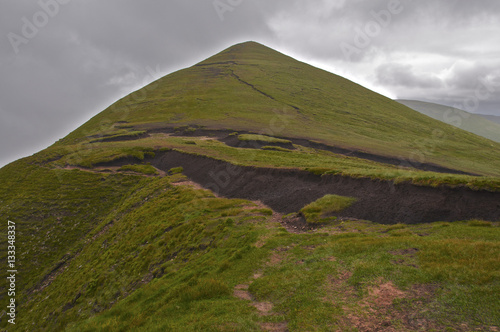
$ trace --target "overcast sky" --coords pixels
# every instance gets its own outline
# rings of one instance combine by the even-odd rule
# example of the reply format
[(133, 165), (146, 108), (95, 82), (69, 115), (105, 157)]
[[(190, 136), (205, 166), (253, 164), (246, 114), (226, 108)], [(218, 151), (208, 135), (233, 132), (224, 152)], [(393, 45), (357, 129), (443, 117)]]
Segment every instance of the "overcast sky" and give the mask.
[(452, 105), (474, 112), (500, 115), (500, 0), (210, 0), (42, 0), (36, 1), (0, 0), (0, 166), (43, 149), (63, 137), (119, 98), (170, 72), (190, 66), (236, 43), (254, 40), (301, 60), (343, 76), (391, 98), (414, 99)]

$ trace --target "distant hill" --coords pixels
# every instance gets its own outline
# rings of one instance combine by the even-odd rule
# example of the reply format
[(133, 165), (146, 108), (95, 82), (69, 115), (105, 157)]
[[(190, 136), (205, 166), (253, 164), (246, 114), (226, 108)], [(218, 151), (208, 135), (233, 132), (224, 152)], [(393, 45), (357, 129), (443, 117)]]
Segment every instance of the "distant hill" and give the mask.
[[(429, 116), (435, 119), (446, 123), (497, 142), (500, 142), (500, 117), (476, 115), (462, 110), (443, 105), (432, 103), (413, 100), (395, 100), (400, 103), (409, 107), (421, 113)], [(497, 121), (498, 123), (492, 122)]]
[(488, 115), (482, 114), (478, 114), (481, 116), (489, 120), (490, 121), (495, 122), (500, 124), (500, 116)]

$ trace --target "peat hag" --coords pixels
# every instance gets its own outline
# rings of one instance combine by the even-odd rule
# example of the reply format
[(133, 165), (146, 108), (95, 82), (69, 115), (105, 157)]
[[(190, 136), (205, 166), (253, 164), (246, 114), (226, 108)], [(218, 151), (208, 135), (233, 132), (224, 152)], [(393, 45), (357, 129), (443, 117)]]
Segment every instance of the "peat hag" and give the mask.
[[(337, 175), (316, 175), (306, 171), (295, 169), (284, 169), (242, 166), (237, 166), (227, 162), (203, 156), (171, 151), (157, 152), (155, 157), (144, 160), (164, 171), (177, 167), (183, 167), (183, 173), (197, 183), (219, 195), (230, 198), (239, 198), (261, 201), (276, 211), (285, 214), (299, 211), (304, 206), (327, 194), (355, 197), (357, 202), (336, 216), (368, 220), (386, 224), (404, 223), (409, 224), (473, 219), (500, 220), (500, 192), (478, 191), (463, 187), (453, 187), (443, 186), (435, 187), (419, 186), (409, 183), (396, 183), (384, 180), (363, 178), (354, 178)], [(101, 166), (113, 166), (130, 164), (134, 159), (123, 159), (99, 165)]]

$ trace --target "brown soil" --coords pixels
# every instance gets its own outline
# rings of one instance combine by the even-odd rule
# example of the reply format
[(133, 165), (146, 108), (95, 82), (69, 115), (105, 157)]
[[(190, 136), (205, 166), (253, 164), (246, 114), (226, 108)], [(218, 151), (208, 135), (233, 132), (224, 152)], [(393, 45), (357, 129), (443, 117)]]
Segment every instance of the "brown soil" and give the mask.
[[(287, 214), (298, 211), (304, 206), (328, 193), (358, 198), (357, 202), (347, 209), (337, 214), (338, 217), (362, 219), (386, 224), (403, 223), (408, 224), (439, 221), (451, 221), (473, 219), (481, 219), (495, 221), (500, 220), (500, 192), (476, 191), (463, 187), (453, 188), (442, 186), (436, 188), (413, 185), (409, 183), (396, 184), (391, 181), (375, 180), (363, 178), (358, 179), (334, 175), (318, 176), (302, 170), (264, 168), (245, 166), (236, 166), (226, 162), (203, 156), (193, 155), (176, 151), (156, 152), (156, 157), (147, 160), (160, 170), (167, 171), (174, 167), (182, 166), (185, 174), (193, 181), (221, 196), (231, 198), (240, 198), (262, 202), (277, 212)], [(99, 166), (114, 166), (131, 163), (127, 160), (119, 160)]]
[[(274, 305), (270, 302), (260, 302), (256, 301), (254, 297), (248, 290), (250, 284), (256, 279), (262, 277), (262, 272), (258, 271), (254, 273), (251, 281), (247, 284), (240, 284), (235, 286), (234, 289), (233, 296), (243, 300), (250, 301), (249, 305), (250, 305), (257, 309), (259, 317), (270, 316), (274, 315), (273, 310)], [(288, 331), (287, 326), (288, 326), (287, 322), (281, 322), (279, 323), (261, 323), (260, 325), (262, 330), (267, 331), (271, 331), (284, 332)], [(277, 252), (282, 252), (288, 250), (287, 248), (277, 248)]]
[(137, 135), (123, 135), (116, 137), (96, 136), (93, 137), (97, 138), (91, 142), (93, 143), (112, 142), (123, 141), (136, 140), (149, 137), (150, 136), (147, 132), (143, 134)]
[[(326, 286), (327, 295), (324, 300), (333, 302), (341, 305), (344, 315), (338, 322), (340, 331), (355, 328), (359, 331), (426, 331), (438, 328), (435, 323), (424, 316), (434, 296), (437, 287), (433, 285), (413, 285), (409, 290), (403, 291), (399, 289), (390, 281), (379, 280), (375, 285), (368, 288), (368, 294), (362, 298), (357, 296), (354, 287), (346, 283), (352, 274), (347, 271), (341, 271), (338, 276), (328, 278)], [(399, 306), (394, 304), (396, 300), (400, 302)]]
[(187, 186), (191, 187), (195, 189), (202, 190), (206, 190), (202, 186), (195, 182), (187, 180), (183, 180), (179, 182), (175, 182), (171, 183), (173, 186)]
[(268, 142), (260, 141), (256, 140), (244, 141), (239, 140), (237, 135), (228, 136), (220, 139), (219, 140), (232, 147), (243, 148), (259, 149), (265, 146), (275, 146), (291, 150), (295, 148), (292, 143), (286, 143)]
[(288, 331), (287, 324), (286, 322), (282, 322), (280, 323), (261, 323), (260, 325), (263, 331), (282, 332), (286, 332)]
[(244, 300), (253, 301), (253, 296), (247, 291), (239, 289), (235, 289), (233, 295), (238, 298)]
[(293, 214), (282, 218), (281, 223), (284, 228), (291, 233), (302, 233), (313, 230), (319, 228), (320, 225), (312, 225), (307, 223), (304, 217), (298, 214)]

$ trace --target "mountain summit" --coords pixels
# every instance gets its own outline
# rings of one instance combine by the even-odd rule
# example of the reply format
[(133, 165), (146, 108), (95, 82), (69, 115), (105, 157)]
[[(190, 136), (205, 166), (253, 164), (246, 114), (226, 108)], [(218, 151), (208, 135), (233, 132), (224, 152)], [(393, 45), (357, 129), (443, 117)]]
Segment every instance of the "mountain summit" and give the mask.
[[(229, 129), (268, 133), (279, 136), (308, 139), (350, 150), (354, 150), (399, 159), (405, 164), (431, 163), (466, 172), (499, 176), (500, 162), (500, 145), (428, 118), (392, 100), (341, 77), (308, 65), (255, 42), (246, 42), (231, 47), (189, 68), (181, 70), (166, 76), (120, 100), (64, 139), (61, 144), (73, 144), (85, 141), (87, 137), (95, 135), (112, 135), (123, 131), (123, 123), (134, 130), (148, 130), (171, 126), (196, 125), (214, 129)], [(466, 150), (467, 154), (457, 153)]]

